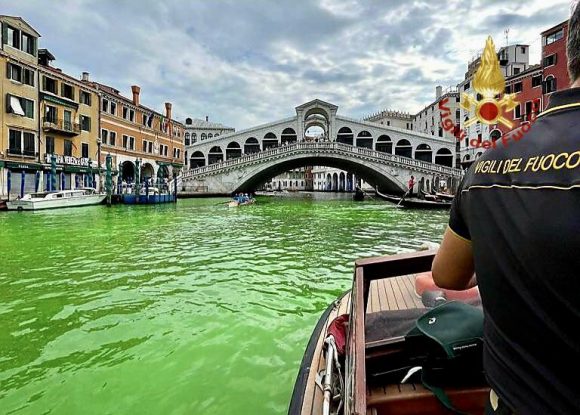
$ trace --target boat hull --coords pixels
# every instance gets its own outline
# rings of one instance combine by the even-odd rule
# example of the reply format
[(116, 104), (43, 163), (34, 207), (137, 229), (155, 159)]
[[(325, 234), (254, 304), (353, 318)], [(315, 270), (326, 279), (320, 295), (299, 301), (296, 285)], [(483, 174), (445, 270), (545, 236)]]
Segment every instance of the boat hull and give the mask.
[(155, 204), (170, 203), (175, 202), (175, 195), (166, 194), (154, 195), (141, 195), (137, 196), (133, 194), (125, 194), (122, 198), (124, 204), (132, 205), (139, 204)]
[(107, 196), (103, 194), (97, 194), (93, 195), (89, 195), (71, 198), (67, 198), (47, 200), (20, 200), (10, 201), (6, 203), (8, 210), (25, 211), (31, 211), (51, 209), (97, 205), (102, 203)]
[(447, 210), (451, 208), (451, 201), (433, 201), (423, 200), (415, 198), (404, 198), (401, 202), (401, 197), (383, 194), (378, 192), (375, 193), (382, 199), (397, 204), (397, 205), (405, 208), (422, 209), (447, 209)]

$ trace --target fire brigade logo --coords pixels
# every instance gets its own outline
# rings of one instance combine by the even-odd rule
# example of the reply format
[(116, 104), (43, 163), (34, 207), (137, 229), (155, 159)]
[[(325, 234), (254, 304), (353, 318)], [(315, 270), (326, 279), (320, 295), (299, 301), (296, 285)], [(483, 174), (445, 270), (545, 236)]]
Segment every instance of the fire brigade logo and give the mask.
[(487, 40), (485, 48), (481, 58), (481, 62), (473, 81), (474, 90), (483, 98), (473, 97), (471, 94), (463, 93), (460, 106), (465, 110), (470, 112), (475, 109), (475, 117), (468, 119), (465, 123), (465, 127), (469, 127), (479, 121), (484, 124), (490, 125), (499, 123), (510, 129), (513, 127), (512, 123), (503, 116), (504, 111), (511, 111), (520, 104), (515, 99), (516, 94), (505, 94), (501, 100), (494, 98), (505, 91), (505, 79), (501, 71), (493, 40), (490, 35)]

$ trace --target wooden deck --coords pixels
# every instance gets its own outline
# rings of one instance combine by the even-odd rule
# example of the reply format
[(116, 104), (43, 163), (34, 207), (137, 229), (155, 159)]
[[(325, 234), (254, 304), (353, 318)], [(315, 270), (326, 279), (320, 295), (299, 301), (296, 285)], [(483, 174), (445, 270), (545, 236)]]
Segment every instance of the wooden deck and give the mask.
[[(414, 288), (414, 275), (409, 275), (372, 281), (370, 287), (369, 301), (367, 307), (367, 314), (373, 313), (386, 310), (402, 310), (414, 308), (422, 308), (423, 306), (420, 299), (416, 296)], [(350, 307), (350, 291), (331, 312), (324, 328), (319, 336), (315, 355), (310, 368), (304, 402), (302, 408), (301, 415), (318, 415), (322, 412), (323, 396), (322, 390), (316, 385), (315, 380), (318, 372), (324, 368), (325, 362), (322, 353), (322, 347), (328, 324), (335, 318), (340, 315), (349, 313)]]

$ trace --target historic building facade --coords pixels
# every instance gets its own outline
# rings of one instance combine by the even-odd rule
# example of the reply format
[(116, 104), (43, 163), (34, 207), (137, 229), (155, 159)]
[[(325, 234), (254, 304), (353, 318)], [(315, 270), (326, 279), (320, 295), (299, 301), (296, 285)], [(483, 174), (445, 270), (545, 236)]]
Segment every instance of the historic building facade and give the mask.
[[(185, 121), (185, 130), (184, 134), (185, 154), (184, 158), (185, 160), (186, 168), (195, 168), (187, 161), (189, 160), (188, 155), (194, 154), (192, 150), (195, 147), (196, 143), (212, 139), (221, 135), (227, 134), (235, 132), (235, 128), (229, 127), (219, 123), (209, 121), (209, 117), (206, 115), (205, 120), (188, 118)], [(238, 154), (241, 155), (241, 148)]]
[(22, 183), (26, 192), (35, 190), (37, 178), (43, 169), (39, 152), (39, 125), (40, 115), (38, 109), (38, 72), (37, 65), (39, 33), (21, 18), (2, 15), (0, 19), (1, 28), (0, 33), (1, 38), (0, 47), (0, 93), (3, 104), (0, 113), (0, 196), (5, 197), (8, 193), (8, 185), (10, 180), (11, 193), (20, 195)]

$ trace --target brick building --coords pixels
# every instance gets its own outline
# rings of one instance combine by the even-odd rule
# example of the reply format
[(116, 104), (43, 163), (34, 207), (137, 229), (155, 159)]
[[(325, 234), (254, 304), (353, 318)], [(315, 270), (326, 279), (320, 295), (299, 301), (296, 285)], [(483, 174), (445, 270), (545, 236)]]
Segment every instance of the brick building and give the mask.
[(568, 20), (561, 23), (541, 33), (542, 39), (542, 63), (541, 61), (543, 76), (543, 108), (545, 109), (549, 104), (549, 97), (553, 92), (564, 89), (569, 88), (570, 82), (567, 65), (566, 41), (568, 34)]

